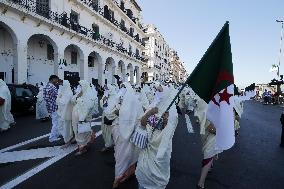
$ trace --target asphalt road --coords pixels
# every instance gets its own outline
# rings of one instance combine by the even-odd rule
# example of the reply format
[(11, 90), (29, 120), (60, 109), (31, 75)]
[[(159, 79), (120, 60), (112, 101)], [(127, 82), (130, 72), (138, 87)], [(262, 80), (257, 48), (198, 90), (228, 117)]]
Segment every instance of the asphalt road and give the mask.
[[(219, 160), (214, 162), (214, 167), (207, 180), (206, 185), (208, 189), (221, 189), (225, 188), (236, 189), (284, 189), (284, 149), (279, 147), (281, 128), (279, 118), (283, 108), (269, 105), (265, 106), (257, 102), (250, 101), (245, 104), (245, 108), (243, 116), (241, 120), (241, 131), (234, 147), (229, 150), (224, 152), (219, 156)], [(18, 184), (15, 188), (22, 188), (26, 189), (37, 188), (63, 188), (74, 189), (81, 188), (110, 189), (114, 176), (114, 167), (115, 163), (113, 153), (102, 154), (98, 151), (103, 147), (103, 141), (101, 135), (92, 146), (89, 152), (79, 157), (74, 156), (74, 152), (51, 164), (38, 173)], [(179, 124), (173, 140), (173, 149), (171, 163), (171, 177), (167, 189), (194, 189), (199, 177), (202, 157), (200, 137), (198, 127), (194, 124), (195, 134), (188, 134), (184, 118), (182, 115), (179, 119)], [(16, 117), (17, 125), (8, 132), (0, 134), (0, 149), (2, 149), (27, 140), (47, 134), (50, 129), (50, 122), (42, 123), (35, 120), (33, 116)], [(35, 159), (30, 159), (6, 163), (0, 163), (0, 188), (6, 183), (15, 181), (23, 174), (53, 158), (54, 157), (43, 157)], [(63, 141), (53, 144), (49, 144), (47, 136), (34, 142), (9, 150), (8, 152), (23, 150), (28, 150), (51, 147), (55, 145), (62, 145)], [(134, 176), (119, 188), (124, 189), (136, 189), (138, 184)], [(99, 127), (95, 127), (96, 131), (99, 131)], [(0, 158), (4, 156), (0, 152)], [(195, 123), (194, 118), (191, 122)]]

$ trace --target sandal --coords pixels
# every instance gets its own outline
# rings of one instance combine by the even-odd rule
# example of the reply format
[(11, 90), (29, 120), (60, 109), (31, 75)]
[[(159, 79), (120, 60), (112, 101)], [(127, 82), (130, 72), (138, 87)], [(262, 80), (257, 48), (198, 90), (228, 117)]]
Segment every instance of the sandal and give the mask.
[(75, 153), (75, 156), (79, 156), (86, 153), (88, 151), (86, 147), (79, 147), (78, 150), (79, 151)]
[(92, 133), (90, 143), (94, 143), (96, 139), (96, 133)]

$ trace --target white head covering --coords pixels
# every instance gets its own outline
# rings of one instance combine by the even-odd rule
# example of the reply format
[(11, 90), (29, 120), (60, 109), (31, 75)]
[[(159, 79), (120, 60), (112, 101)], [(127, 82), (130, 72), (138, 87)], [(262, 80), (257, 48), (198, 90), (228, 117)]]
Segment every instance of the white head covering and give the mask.
[[(162, 131), (163, 136), (156, 156), (157, 158), (158, 159), (163, 158), (164, 154), (167, 152), (169, 144), (171, 144), (174, 133), (177, 126), (178, 120), (178, 116), (176, 107), (175, 103), (174, 103), (169, 110), (169, 115), (168, 122), (166, 126)], [(166, 111), (170, 104), (178, 93), (178, 91), (173, 88), (170, 88), (163, 86), (164, 94), (159, 103), (157, 107), (158, 107), (158, 117), (161, 117)]]
[(96, 98), (97, 97), (93, 95), (93, 92), (90, 86), (90, 83), (84, 80), (80, 80), (79, 83), (81, 87), (82, 92), (82, 96), (80, 97), (76, 100), (76, 104), (74, 108), (77, 110), (79, 117), (79, 121), (85, 121), (87, 117), (92, 111), (95, 105)]

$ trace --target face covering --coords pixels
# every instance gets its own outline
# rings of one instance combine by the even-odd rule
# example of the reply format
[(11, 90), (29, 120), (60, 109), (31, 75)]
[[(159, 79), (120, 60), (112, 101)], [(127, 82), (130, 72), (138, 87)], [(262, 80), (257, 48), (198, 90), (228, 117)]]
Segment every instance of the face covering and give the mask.
[(157, 91), (155, 93), (155, 99), (158, 101), (160, 101), (163, 95), (163, 92)]

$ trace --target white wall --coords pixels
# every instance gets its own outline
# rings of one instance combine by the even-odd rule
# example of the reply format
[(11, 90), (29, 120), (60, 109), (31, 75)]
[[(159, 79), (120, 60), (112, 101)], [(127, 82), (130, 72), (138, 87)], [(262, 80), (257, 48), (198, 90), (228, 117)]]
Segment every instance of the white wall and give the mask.
[(0, 72), (4, 72), (4, 78), (5, 82), (10, 83), (12, 82), (12, 70), (14, 66), (13, 63), (14, 52), (13, 47), (13, 41), (12, 37), (8, 32), (6, 29), (0, 27)]

